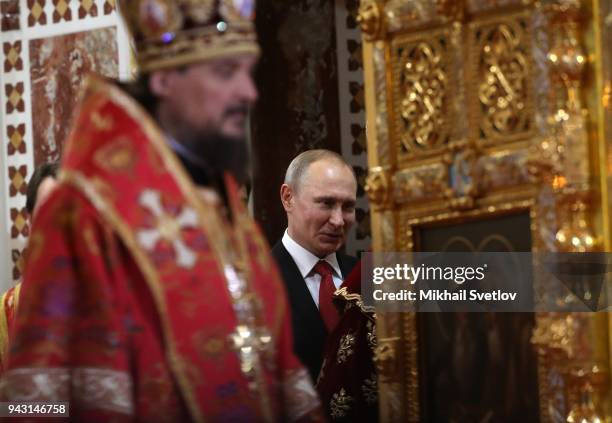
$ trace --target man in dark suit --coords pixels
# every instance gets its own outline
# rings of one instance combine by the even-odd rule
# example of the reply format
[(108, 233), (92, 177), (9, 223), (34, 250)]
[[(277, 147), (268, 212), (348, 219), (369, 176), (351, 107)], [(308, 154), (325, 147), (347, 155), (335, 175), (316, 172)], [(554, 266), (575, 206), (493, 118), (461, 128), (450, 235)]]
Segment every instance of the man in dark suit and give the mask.
[(353, 170), (339, 154), (326, 150), (309, 150), (297, 156), (290, 164), (280, 191), (282, 204), (287, 214), (288, 226), (283, 237), (271, 250), (278, 264), (286, 286), (291, 309), (295, 353), (308, 369), (312, 379), (316, 381), (322, 362), (323, 351), (326, 338), (339, 320), (338, 312), (332, 301), (333, 292), (340, 286), (357, 262), (356, 258), (338, 252), (344, 243), (348, 232), (355, 221), (355, 210), (357, 183)]

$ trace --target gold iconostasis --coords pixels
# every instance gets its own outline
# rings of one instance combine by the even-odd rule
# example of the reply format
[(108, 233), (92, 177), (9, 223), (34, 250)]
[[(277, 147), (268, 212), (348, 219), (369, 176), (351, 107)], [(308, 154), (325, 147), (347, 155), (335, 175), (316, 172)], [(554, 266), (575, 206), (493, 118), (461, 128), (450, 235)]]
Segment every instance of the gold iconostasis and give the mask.
[[(369, 168), (366, 190), (371, 200), (373, 251), (478, 251), (585, 252), (612, 251), (610, 225), (610, 188), (612, 172), (612, 122), (610, 106), (612, 2), (605, 0), (437, 0), (427, 1), (361, 0), (358, 18), (363, 32), (363, 44)], [(389, 313), (379, 315), (377, 359), (382, 421), (559, 422), (603, 422), (612, 419), (610, 314), (606, 313), (537, 313)]]

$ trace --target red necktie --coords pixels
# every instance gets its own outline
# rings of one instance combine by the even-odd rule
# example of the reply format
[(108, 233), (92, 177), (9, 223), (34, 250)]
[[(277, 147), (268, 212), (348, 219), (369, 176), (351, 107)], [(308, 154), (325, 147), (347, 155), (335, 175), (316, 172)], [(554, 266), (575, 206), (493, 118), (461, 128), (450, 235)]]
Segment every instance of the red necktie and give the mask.
[(314, 272), (321, 276), (321, 280), (319, 290), (319, 310), (322, 318), (329, 333), (335, 327), (339, 320), (339, 313), (332, 301), (333, 295), (336, 289), (332, 277), (333, 270), (330, 264), (321, 260), (314, 266)]

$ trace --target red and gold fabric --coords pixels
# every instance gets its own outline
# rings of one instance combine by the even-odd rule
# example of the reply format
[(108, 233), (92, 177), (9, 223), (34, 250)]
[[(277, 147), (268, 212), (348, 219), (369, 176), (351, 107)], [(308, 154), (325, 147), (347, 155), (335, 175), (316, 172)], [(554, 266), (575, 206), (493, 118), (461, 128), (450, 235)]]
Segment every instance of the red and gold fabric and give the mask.
[(21, 283), (19, 283), (5, 292), (0, 298), (0, 373), (4, 370), (6, 363), (6, 356), (8, 351), (9, 333), (18, 305), (19, 295), (21, 287)]
[(4, 395), (9, 400), (70, 401), (70, 417), (86, 421), (131, 420), (154, 421), (291, 421), (319, 415), (319, 401), (306, 372), (293, 354), (286, 298), (266, 243), (238, 197), (238, 190), (231, 178), (225, 178), (233, 225), (217, 209), (204, 202), (152, 119), (128, 96), (112, 84), (93, 78), (89, 83), (64, 154), (58, 189), (37, 215), (29, 243), (19, 310), (16, 316), (4, 383)]
[(330, 420), (336, 422), (378, 422), (378, 399), (377, 374), (373, 359), (376, 345), (375, 316), (372, 309), (364, 306), (360, 293), (361, 275), (361, 264), (358, 264), (334, 294), (334, 299), (342, 312), (339, 323), (328, 337), (325, 348), (324, 359), (317, 383), (317, 388), (324, 408)]

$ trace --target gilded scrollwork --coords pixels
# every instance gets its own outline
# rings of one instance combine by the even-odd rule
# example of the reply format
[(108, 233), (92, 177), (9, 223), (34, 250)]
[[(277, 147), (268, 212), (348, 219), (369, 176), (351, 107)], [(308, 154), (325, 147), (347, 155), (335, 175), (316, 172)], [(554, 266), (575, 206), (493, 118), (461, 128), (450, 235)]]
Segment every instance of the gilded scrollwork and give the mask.
[(520, 19), (514, 22), (510, 21), (485, 26), (476, 31), (476, 37), (479, 44), (478, 69), (479, 78), (478, 95), (480, 110), (480, 126), (485, 139), (498, 139), (524, 133), (529, 130), (529, 111), (528, 104), (530, 100), (529, 80), (530, 74), (529, 70), (528, 47), (525, 41), (525, 33), (524, 22)]
[(376, 208), (380, 209), (388, 206), (391, 196), (391, 188), (387, 170), (382, 167), (374, 167), (369, 169), (367, 178), (366, 179), (365, 190), (372, 205)]
[(448, 141), (448, 97), (447, 93), (449, 81), (444, 56), (445, 48), (434, 40), (428, 41), (423, 40), (400, 47), (400, 53), (398, 59), (401, 71), (398, 76), (400, 101), (399, 106), (399, 114), (401, 118), (401, 143), (404, 151), (408, 153), (428, 149), (442, 145)]
[(400, 57), (403, 70), (401, 77), (403, 95), (400, 112), (407, 130), (402, 137), (402, 143), (407, 151), (411, 151), (415, 144), (419, 147), (424, 148), (435, 147), (444, 141), (444, 136), (440, 137), (439, 128), (444, 127), (444, 104), (447, 82), (447, 76), (443, 64), (441, 53), (435, 46), (426, 42), (421, 42), (410, 48), (405, 49)]

